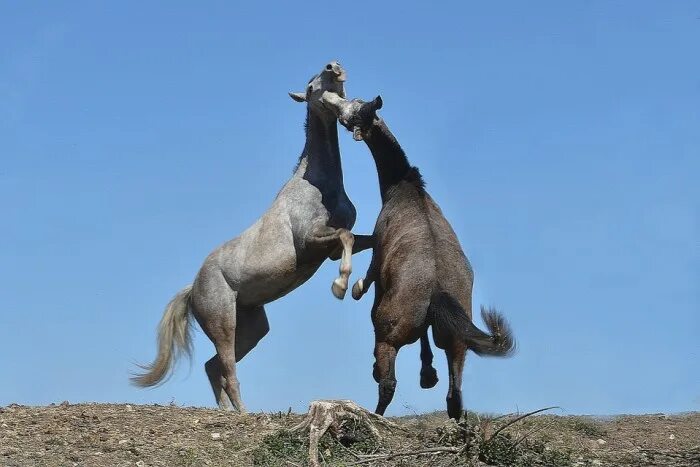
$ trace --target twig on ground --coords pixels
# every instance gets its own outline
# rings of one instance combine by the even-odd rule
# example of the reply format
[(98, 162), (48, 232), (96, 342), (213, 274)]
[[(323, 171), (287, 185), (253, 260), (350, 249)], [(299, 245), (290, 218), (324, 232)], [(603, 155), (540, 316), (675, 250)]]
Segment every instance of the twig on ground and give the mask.
[(415, 456), (440, 453), (455, 453), (459, 451), (459, 449), (455, 447), (437, 447), (433, 448), (429, 448), (421, 450), (400, 452), (380, 455), (375, 455), (361, 456), (366, 458), (352, 463), (346, 464), (349, 466), (358, 465), (379, 460), (390, 460), (398, 457), (411, 456)]
[(495, 431), (491, 437), (484, 442), (488, 443), (495, 438), (498, 434), (512, 425), (523, 419), (533, 415), (539, 413), (557, 408), (561, 408), (557, 406), (552, 406), (533, 411), (522, 415), (507, 423)]

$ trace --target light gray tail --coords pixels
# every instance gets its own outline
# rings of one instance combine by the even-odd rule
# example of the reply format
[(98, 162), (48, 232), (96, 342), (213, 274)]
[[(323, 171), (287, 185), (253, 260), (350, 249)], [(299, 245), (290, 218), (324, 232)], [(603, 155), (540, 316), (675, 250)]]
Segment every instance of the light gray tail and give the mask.
[(481, 307), (481, 316), (488, 329), (489, 333), (482, 331), (468, 318), (466, 313), (458, 302), (444, 292), (432, 298), (429, 313), (429, 317), (435, 333), (445, 336), (459, 336), (466, 341), (469, 349), (482, 356), (508, 357), (515, 353), (516, 343), (510, 326), (502, 314), (493, 308)]
[(171, 373), (175, 361), (183, 352), (190, 356), (192, 349), (192, 345), (190, 333), (191, 321), (189, 310), (189, 304), (192, 285), (188, 285), (176, 294), (174, 298), (168, 303), (158, 328), (157, 346), (158, 350), (155, 361), (147, 365), (138, 365), (141, 369), (146, 370), (142, 373), (133, 375), (130, 379), (133, 385), (143, 387), (153, 386), (164, 382)]

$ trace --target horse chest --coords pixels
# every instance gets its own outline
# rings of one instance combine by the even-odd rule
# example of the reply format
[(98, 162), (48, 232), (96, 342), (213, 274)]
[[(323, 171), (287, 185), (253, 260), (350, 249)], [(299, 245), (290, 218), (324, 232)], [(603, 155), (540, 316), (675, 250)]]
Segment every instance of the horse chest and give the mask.
[(287, 205), (292, 219), (294, 219), (299, 231), (305, 231), (304, 226), (313, 226), (321, 224), (337, 228), (351, 229), (355, 222), (356, 214), (355, 208), (345, 192), (342, 184), (328, 183), (313, 183), (302, 178), (295, 187), (294, 194), (290, 193), (289, 201)]
[(333, 208), (329, 212), (328, 226), (339, 228), (352, 229), (356, 219), (356, 211), (354, 206), (344, 191), (343, 191), (338, 194)]

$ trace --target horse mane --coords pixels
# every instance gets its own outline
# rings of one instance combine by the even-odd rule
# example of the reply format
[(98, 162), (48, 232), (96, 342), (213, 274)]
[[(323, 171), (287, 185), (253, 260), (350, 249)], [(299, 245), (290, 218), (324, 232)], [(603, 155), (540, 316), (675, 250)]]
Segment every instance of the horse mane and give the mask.
[[(307, 107), (307, 114), (304, 123), (304, 132), (306, 136), (308, 136), (309, 128), (309, 111)], [(294, 167), (292, 173), (296, 173), (304, 157), (304, 151), (302, 151), (299, 157), (297, 162)]]
[(418, 168), (414, 166), (411, 166), (407, 173), (403, 178), (406, 181), (410, 183), (420, 190), (424, 190), (425, 186), (425, 182)]

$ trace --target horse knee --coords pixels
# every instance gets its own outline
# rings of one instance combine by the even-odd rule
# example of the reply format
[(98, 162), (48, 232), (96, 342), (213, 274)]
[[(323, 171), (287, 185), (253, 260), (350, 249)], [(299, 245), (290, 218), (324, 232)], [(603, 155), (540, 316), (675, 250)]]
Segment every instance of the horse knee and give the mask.
[(380, 382), (380, 375), (379, 368), (376, 362), (373, 365), (373, 373), (372, 371), (373, 378), (377, 384), (378, 383)]

